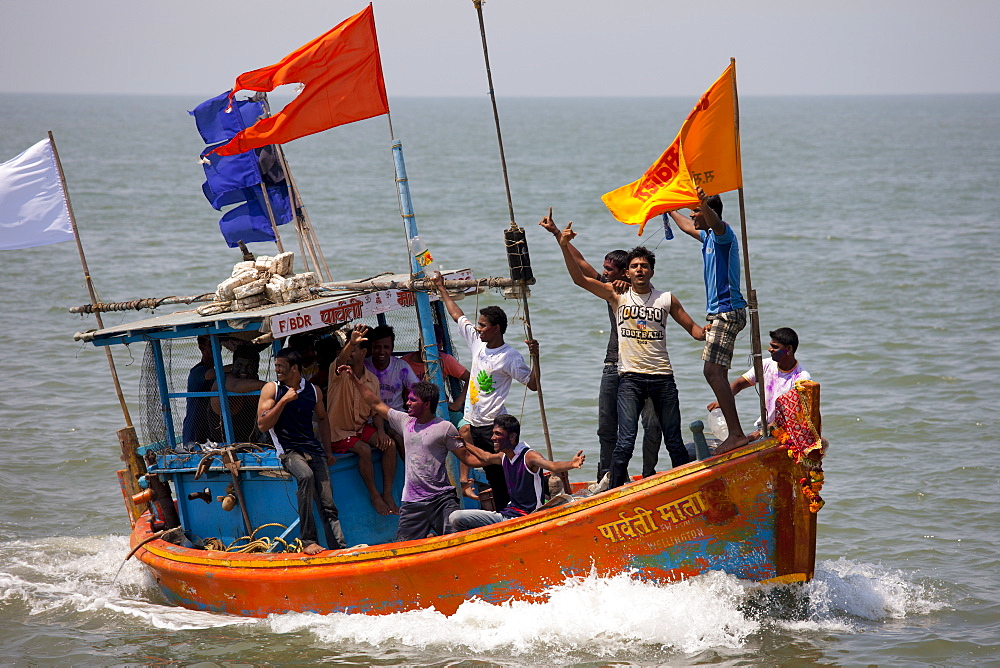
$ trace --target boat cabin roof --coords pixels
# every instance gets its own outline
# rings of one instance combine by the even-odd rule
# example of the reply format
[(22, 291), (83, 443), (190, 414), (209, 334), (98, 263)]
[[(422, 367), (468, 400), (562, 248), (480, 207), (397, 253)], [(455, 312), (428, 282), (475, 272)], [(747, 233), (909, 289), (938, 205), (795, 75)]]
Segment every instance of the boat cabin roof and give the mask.
[[(74, 339), (99, 345), (125, 344), (153, 339), (167, 339), (198, 336), (204, 334), (221, 334), (258, 331), (262, 333), (270, 332), (277, 338), (348, 321), (361, 317), (380, 314), (411, 306), (414, 302), (411, 291), (391, 288), (382, 290), (333, 290), (327, 295), (300, 302), (268, 306), (246, 311), (230, 311), (209, 315), (200, 315), (196, 309), (188, 309), (104, 328), (75, 333)], [(383, 274), (373, 279), (363, 279), (346, 283), (374, 280), (388, 285), (403, 284), (411, 279), (411, 274)], [(470, 270), (442, 270), (449, 278), (472, 277)]]

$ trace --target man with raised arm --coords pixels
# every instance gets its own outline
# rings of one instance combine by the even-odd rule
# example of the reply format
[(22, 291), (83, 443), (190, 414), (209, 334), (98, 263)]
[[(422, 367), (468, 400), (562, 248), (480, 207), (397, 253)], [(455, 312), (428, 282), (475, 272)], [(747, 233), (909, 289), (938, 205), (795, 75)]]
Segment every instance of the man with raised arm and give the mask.
[(570, 274), (576, 284), (609, 302), (615, 309), (619, 340), (618, 438), (612, 455), (610, 487), (618, 487), (628, 481), (628, 464), (634, 450), (639, 414), (647, 399), (652, 399), (654, 410), (664, 436), (667, 449), (674, 467), (689, 462), (690, 458), (681, 436), (678, 395), (666, 346), (666, 326), (668, 314), (696, 340), (704, 340), (707, 329), (696, 325), (678, 300), (668, 292), (655, 290), (651, 282), (656, 256), (642, 245), (629, 252), (626, 276), (632, 286), (620, 296), (611, 285), (584, 275), (570, 254), (570, 244), (576, 235), (570, 222), (560, 236), (560, 245)]
[(707, 319), (712, 326), (706, 337), (702, 358), (704, 362), (704, 375), (715, 395), (728, 427), (728, 437), (715, 449), (717, 455), (749, 443), (740, 423), (734, 397), (730, 389), (728, 375), (737, 335), (747, 324), (746, 303), (740, 291), (740, 260), (737, 237), (731, 227), (721, 219), (723, 204), (718, 194), (710, 197), (699, 187), (697, 191), (702, 204), (691, 209), (691, 218), (677, 212), (668, 213), (681, 230), (701, 242), (703, 256)]
[[(454, 356), (444, 352), (444, 332), (441, 325), (435, 323), (434, 328), (439, 360), (443, 378), (453, 378), (461, 384), (461, 390), (454, 394), (452, 401), (448, 405), (451, 422), (457, 427), (462, 417), (471, 374)], [(409, 365), (418, 378), (431, 382), (435, 382), (428, 374), (423, 351), (413, 351), (402, 356), (401, 359)]]
[[(460, 333), (468, 345), (472, 354), (471, 375), (460, 434), (467, 446), (474, 445), (487, 452), (493, 452), (492, 431), (494, 419), (499, 415), (507, 413), (504, 403), (514, 378), (534, 392), (537, 388), (537, 368), (525, 365), (522, 355), (505, 342), (504, 336), (507, 325), (507, 317), (504, 311), (495, 305), (481, 308), (476, 326), (469, 320), (444, 287), (444, 280), (439, 271), (431, 279), (451, 317), (458, 323)], [(497, 465), (484, 466), (484, 471), (492, 489), (495, 507), (502, 508), (510, 501), (502, 468)], [(537, 356), (538, 342), (532, 339), (526, 341), (533, 361)], [(463, 489), (468, 496), (468, 469), (463, 465), (461, 474)]]
[(409, 388), (407, 413), (390, 407), (368, 387), (358, 380), (350, 366), (344, 365), (336, 371), (351, 379), (359, 393), (378, 414), (384, 418), (401, 434), (405, 444), (406, 477), (399, 514), (399, 525), (395, 541), (423, 539), (432, 533), (442, 535), (453, 532), (448, 517), (461, 507), (453, 485), (448, 479), (446, 461), (448, 452), (452, 452), (467, 465), (480, 466), (479, 460), (466, 449), (454, 425), (437, 417), (435, 413), (439, 398), (439, 386), (422, 380)]
[(257, 424), (261, 431), (270, 433), (283, 468), (296, 479), (300, 537), (306, 554), (313, 555), (323, 551), (323, 547), (317, 542), (318, 536), (313, 513), (313, 502), (318, 505), (324, 524), (324, 530), (330, 550), (344, 548), (346, 544), (333, 498), (328, 466), (329, 450), (315, 438), (313, 427), (313, 417), (317, 419), (323, 443), (328, 443), (327, 414), (321, 390), (302, 377), (300, 355), (295, 351), (284, 349), (275, 354), (274, 365), (277, 382), (264, 384), (259, 398)]
[[(605, 357), (598, 398), (598, 436), (600, 448), (597, 477), (599, 483), (610, 470), (611, 458), (617, 440), (618, 430), (617, 400), (619, 383), (618, 360), (618, 340), (615, 310), (609, 302), (607, 306), (610, 323), (610, 333)], [(624, 250), (612, 250), (604, 258), (602, 275), (589, 264), (575, 246), (569, 244), (569, 254), (565, 260), (575, 262), (585, 276), (597, 279), (604, 283), (618, 285), (620, 290), (626, 288), (625, 274), (628, 252)], [(648, 477), (656, 472), (662, 435), (653, 410), (652, 402), (647, 400), (641, 414), (643, 430), (643, 477)], [(552, 218), (551, 206), (547, 216), (540, 221), (539, 225), (551, 233), (559, 241), (561, 233)]]
[(542, 469), (559, 473), (582, 467), (586, 457), (581, 449), (571, 460), (555, 462), (547, 460), (520, 440), (520, 423), (513, 415), (504, 414), (497, 417), (492, 428), (492, 440), (496, 453), (486, 452), (473, 445), (467, 447), (483, 464), (500, 465), (504, 473), (510, 494), (510, 502), (498, 512), (482, 510), (457, 510), (451, 514), (450, 521), (455, 531), (462, 531), (524, 516), (538, 509), (542, 504)]
[[(771, 359), (763, 362), (763, 371), (767, 420), (769, 425), (775, 418), (776, 399), (793, 388), (797, 380), (811, 380), (811, 375), (799, 363), (796, 356), (799, 340), (796, 332), (792, 328), (783, 327), (769, 332), (770, 342), (768, 349)], [(752, 368), (731, 383), (730, 390), (733, 396), (756, 384), (756, 371)], [(758, 417), (757, 424), (758, 432), (751, 433), (750, 438), (758, 438), (762, 431)], [(712, 402), (707, 406), (710, 411), (720, 406), (718, 402)]]
[[(372, 505), (380, 516), (394, 514), (398, 511), (392, 495), (392, 489), (395, 476), (397, 452), (394, 441), (386, 432), (384, 418), (376, 413), (358, 391), (354, 383), (342, 375), (337, 375), (336, 370), (346, 364), (353, 369), (355, 377), (377, 394), (381, 393), (378, 381), (364, 364), (367, 348), (370, 344), (366, 336), (370, 329), (365, 325), (357, 324), (350, 332), (350, 337), (330, 367), (328, 375), (328, 400), (327, 407), (332, 454), (352, 452), (357, 455), (359, 473), (368, 491)], [(382, 452), (383, 491), (379, 492), (374, 482), (372, 451), (376, 447)]]

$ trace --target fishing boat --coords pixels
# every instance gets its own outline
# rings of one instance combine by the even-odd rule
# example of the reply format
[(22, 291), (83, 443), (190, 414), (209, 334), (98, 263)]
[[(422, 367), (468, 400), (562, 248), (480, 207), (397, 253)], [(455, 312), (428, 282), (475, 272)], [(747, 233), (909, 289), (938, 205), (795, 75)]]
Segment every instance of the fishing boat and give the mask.
[[(210, 389), (190, 389), (184, 380), (207, 340), (214, 378), (226, 378), (233, 344), (251, 346), (268, 358), (303, 333), (332, 337), (353, 323), (392, 324), (397, 330), (397, 354), (419, 350), (446, 397), (448, 388), (439, 370), (436, 327), (445, 334), (441, 349), (450, 350), (446, 315), (423, 272), (430, 255), (419, 243), (399, 140), (392, 143), (401, 212), (411, 253), (411, 266), (402, 273), (338, 282), (330, 279), (309, 235), (298, 237), (314, 272), (299, 282), (291, 268), (293, 253), (264, 258), (246, 255), (233, 271), (262, 271), (252, 281), (286, 288), (242, 304), (223, 299), (223, 285), (204, 296), (106, 304), (96, 301), (74, 312), (96, 312), (210, 301), (197, 308), (78, 333), (75, 339), (108, 348), (119, 345), (145, 346), (138, 399), (143, 412), (134, 428), (118, 389), (128, 425), (118, 435), (125, 467), (117, 473), (132, 526), (131, 553), (147, 567), (166, 599), (186, 608), (249, 616), (295, 611), (379, 614), (432, 607), (448, 615), (473, 597), (492, 602), (533, 598), (571, 577), (624, 574), (665, 583), (718, 569), (747, 580), (768, 583), (803, 582), (813, 577), (822, 452), (818, 385), (806, 380), (782, 398), (780, 418), (766, 437), (733, 451), (713, 457), (695, 425), (696, 461), (607, 491), (578, 480), (535, 513), (479, 529), (395, 543), (397, 516), (376, 514), (361, 482), (354, 454), (338, 455), (331, 469), (332, 485), (348, 547), (307, 556), (296, 544), (298, 520), (295, 483), (264, 436), (241, 430), (241, 402), (256, 403), (256, 393), (233, 393), (220, 381)], [(455, 294), (495, 287), (523, 303), (526, 318), (531, 271), (523, 229), (516, 226), (503, 234), (512, 276), (476, 278), (471, 268), (445, 272), (446, 287)], [(182, 435), (184, 419), (213, 399), (217, 413), (214, 437), (194, 446)], [(271, 360), (265, 358), (250, 374), (270, 378)], [(402, 485), (402, 466), (392, 487), (398, 502)]]
[[(170, 391), (177, 381), (170, 362), (195, 349), (194, 337), (207, 334), (218, 351), (225, 337), (259, 335), (269, 321), (273, 332), (280, 322), (308, 322), (312, 313), (342, 313), (362, 302), (361, 319), (373, 317), (375, 308), (392, 307), (381, 314), (402, 317), (415, 309), (397, 295), (353, 293), (247, 312), (202, 316), (191, 310), (79, 335), (97, 345), (144, 344), (146, 364), (140, 386), (149, 388), (141, 404), (150, 407), (147, 424), (166, 439), (146, 443), (136, 452), (148, 465), (140, 480), (169, 480), (170, 496), (153, 500), (153, 513), (134, 503), (128, 468), (119, 473), (134, 525), (130, 542), (169, 600), (188, 608), (254, 616), (290, 611), (386, 613), (432, 606), (448, 615), (472, 597), (497, 602), (540, 595), (547, 587), (592, 572), (603, 575), (626, 572), (655, 581), (671, 581), (717, 569), (759, 582), (798, 582), (813, 577), (817, 518), (809, 493), (819, 460), (800, 456), (779, 434), (726, 454), (694, 462), (602, 493), (579, 497), (521, 518), (466, 532), (399, 543), (393, 542), (397, 517), (376, 515), (360, 482), (354, 455), (339, 456), (330, 473), (349, 548), (308, 556), (301, 553), (227, 552), (222, 546), (246, 547), (254, 542), (284, 546), (294, 541), (297, 516), (294, 481), (282, 468), (273, 450), (220, 444), (215, 452), (185, 452), (172, 427), (177, 416), (171, 404), (188, 393)], [(799, 390), (809, 423), (819, 425), (818, 385), (808, 382)], [(163, 505), (175, 503), (182, 536), (163, 536)], [(234, 480), (242, 498), (243, 514), (223, 502), (234, 494)], [(206, 548), (206, 538), (214, 538), (219, 549)], [(228, 405), (223, 388), (218, 394), (223, 406)]]

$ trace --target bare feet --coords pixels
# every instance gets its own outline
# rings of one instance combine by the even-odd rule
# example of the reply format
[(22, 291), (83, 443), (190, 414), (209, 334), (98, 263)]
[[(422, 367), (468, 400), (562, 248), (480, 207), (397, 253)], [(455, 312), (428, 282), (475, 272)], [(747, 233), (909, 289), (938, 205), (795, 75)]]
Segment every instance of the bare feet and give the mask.
[(370, 495), (371, 502), (374, 508), (379, 515), (389, 515), (393, 514), (390, 509), (381, 496), (377, 495)]
[(303, 553), (310, 555), (315, 555), (326, 550), (319, 543), (312, 543), (303, 548)]
[(717, 446), (714, 452), (715, 455), (720, 455), (750, 443), (750, 439), (744, 435), (738, 436), (730, 435), (721, 443)]
[(396, 515), (399, 513), (399, 509), (396, 505), (392, 497), (391, 492), (387, 495), (383, 495), (383, 500), (386, 504), (389, 509), (390, 513), (388, 514)]
[(471, 479), (470, 481), (461, 482), (463, 495), (468, 498), (476, 500), (479, 500), (479, 497), (473, 490)]

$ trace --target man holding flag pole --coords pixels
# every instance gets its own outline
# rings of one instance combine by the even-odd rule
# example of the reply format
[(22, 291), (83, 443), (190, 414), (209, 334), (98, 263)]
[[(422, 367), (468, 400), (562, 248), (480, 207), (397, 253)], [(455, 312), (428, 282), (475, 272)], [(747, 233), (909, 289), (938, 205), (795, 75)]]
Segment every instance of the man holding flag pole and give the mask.
[[(743, 328), (742, 308), (748, 306), (751, 325), (753, 366), (761, 379), (762, 363), (756, 296), (751, 283), (746, 230), (739, 135), (738, 101), (734, 58), (730, 65), (701, 98), (686, 118), (676, 138), (655, 163), (636, 181), (605, 194), (602, 199), (616, 219), (626, 224), (638, 225), (640, 236), (647, 221), (656, 216), (687, 207), (696, 212), (690, 219), (675, 213), (669, 215), (685, 231), (703, 242), (709, 320), (730, 319), (709, 329), (714, 333), (703, 354), (705, 375), (726, 417), (729, 435), (715, 452), (720, 454), (747, 443), (728, 384), (727, 372), (737, 332)], [(721, 200), (706, 197), (738, 189), (747, 300), (739, 292), (739, 254), (734, 233), (710, 205), (716, 202), (721, 214)], [(766, 423), (765, 397), (762, 385), (759, 389), (762, 422)], [(718, 249), (725, 252), (721, 268), (718, 262)]]

